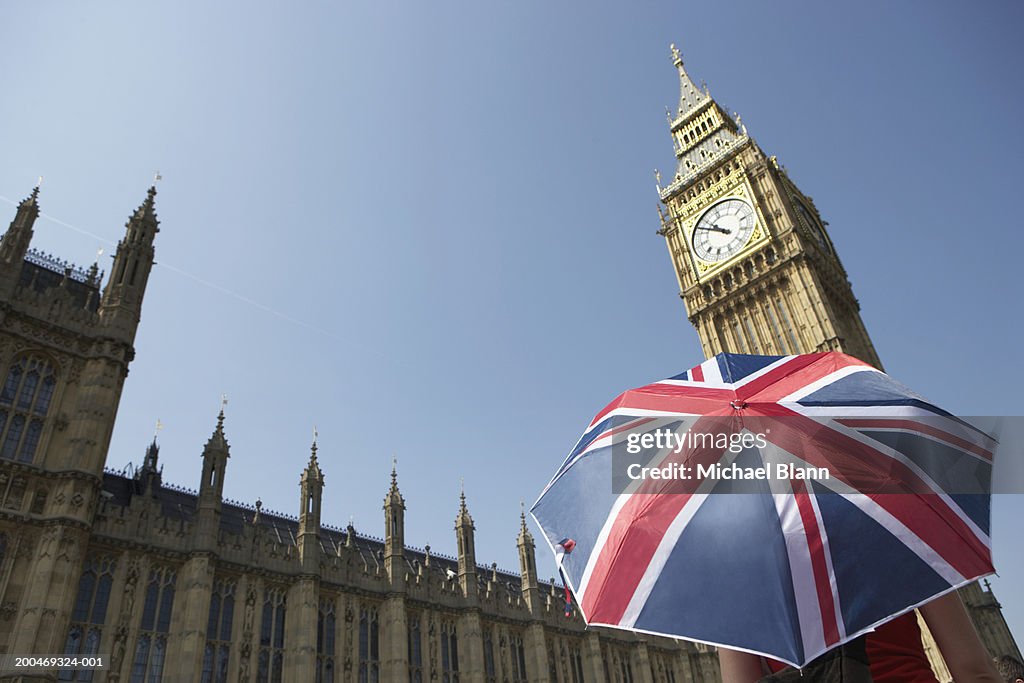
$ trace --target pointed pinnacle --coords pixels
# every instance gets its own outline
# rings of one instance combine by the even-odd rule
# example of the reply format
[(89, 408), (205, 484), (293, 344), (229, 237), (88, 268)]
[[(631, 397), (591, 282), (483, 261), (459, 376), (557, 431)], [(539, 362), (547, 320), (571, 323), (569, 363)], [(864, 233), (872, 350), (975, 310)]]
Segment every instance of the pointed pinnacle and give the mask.
[(318, 430), (315, 424), (313, 427), (313, 436), (311, 446), (310, 466), (316, 465), (317, 461), (318, 441)]
[(35, 215), (38, 215), (38, 207), (39, 185), (36, 185), (28, 196), (19, 203), (18, 208), (21, 209), (31, 207)]
[(134, 215), (136, 218), (156, 221), (155, 206), (155, 198), (157, 191), (155, 185), (149, 188), (146, 198), (136, 211)]
[(672, 56), (673, 60), (673, 64), (678, 67), (682, 67), (682, 59), (680, 51), (674, 43), (670, 44), (670, 49)]
[[(224, 431), (224, 422), (225, 416), (222, 408), (217, 417), (217, 421), (214, 429), (208, 441), (204, 450), (204, 456), (209, 449), (220, 450), (227, 450), (228, 444)], [(161, 423), (159, 429), (164, 428)]]

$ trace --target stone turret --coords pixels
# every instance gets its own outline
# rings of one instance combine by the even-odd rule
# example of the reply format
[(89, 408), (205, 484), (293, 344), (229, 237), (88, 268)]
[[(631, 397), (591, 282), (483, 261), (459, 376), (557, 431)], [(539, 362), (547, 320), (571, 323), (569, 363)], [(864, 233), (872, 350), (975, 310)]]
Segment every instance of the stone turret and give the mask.
[(519, 557), (521, 578), (521, 588), (524, 599), (533, 615), (539, 615), (541, 607), (535, 556), (535, 543), (526, 523), (525, 511), (523, 509), (520, 516), (520, 529), (517, 538), (517, 545)]
[(459, 511), (455, 521), (455, 529), (457, 538), (458, 558), (458, 580), (464, 596), (471, 598), (476, 598), (478, 591), (474, 538), (475, 526), (467, 507), (464, 489), (460, 494), (460, 502)]
[(319, 537), (321, 517), (322, 494), (325, 480), (317, 459), (317, 444), (314, 437), (309, 461), (300, 478), (300, 508), (297, 543), (303, 572), (315, 575), (319, 570)]
[(16, 214), (9, 227), (0, 240), (0, 280), (3, 284), (5, 292), (9, 292), (17, 282), (21, 272), (23, 262), (28, 251), (33, 234), (33, 226), (39, 214), (39, 206), (38, 202), (39, 186), (33, 189), (30, 195), (19, 203)]
[(198, 496), (199, 530), (196, 546), (210, 551), (215, 550), (220, 521), (226, 465), (229, 457), (229, 447), (224, 431), (224, 413), (223, 408), (218, 415), (216, 426), (203, 451), (202, 458), (202, 472)]
[(155, 211), (156, 187), (148, 189), (147, 197), (131, 216), (126, 224), (126, 231), (115, 252), (112, 274), (103, 293), (100, 309), (100, 315), (110, 331), (118, 335), (122, 341), (132, 342), (140, 319), (142, 302), (151, 269), (154, 264), (154, 239), (159, 230), (159, 223)]
[(405, 502), (397, 483), (396, 461), (393, 462), (390, 487), (384, 499), (385, 533), (384, 560), (387, 573), (392, 586), (399, 587), (404, 577), (404, 522)]

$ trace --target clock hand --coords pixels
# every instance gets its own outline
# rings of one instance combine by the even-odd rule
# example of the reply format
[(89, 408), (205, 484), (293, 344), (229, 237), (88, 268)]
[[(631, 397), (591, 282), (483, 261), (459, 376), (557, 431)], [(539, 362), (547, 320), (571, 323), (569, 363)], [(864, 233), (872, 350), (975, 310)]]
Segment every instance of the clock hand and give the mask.
[(731, 234), (732, 230), (721, 228), (716, 225), (711, 225), (709, 226), (706, 225), (702, 226), (697, 226), (698, 231), (700, 229), (719, 232), (726, 235)]

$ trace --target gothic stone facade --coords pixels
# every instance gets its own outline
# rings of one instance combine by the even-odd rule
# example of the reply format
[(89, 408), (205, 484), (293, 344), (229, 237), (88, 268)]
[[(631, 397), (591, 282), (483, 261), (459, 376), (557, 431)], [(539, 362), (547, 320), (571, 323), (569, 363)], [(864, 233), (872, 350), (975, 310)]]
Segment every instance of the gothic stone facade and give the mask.
[(625, 632), (586, 629), (575, 610), (567, 618), (563, 594), (552, 582), (538, 581), (533, 540), (523, 520), (518, 538), (520, 575), (476, 565), (473, 522), (463, 497), (454, 524), (459, 556), (445, 557), (404, 545), (404, 502), (394, 475), (384, 500), (384, 539), (323, 525), (319, 511), (325, 483), (314, 446), (302, 478), (297, 518), (222, 500), (229, 453), (222, 412), (203, 450), (200, 489), (195, 493), (162, 483), (157, 443), (150, 444), (140, 467), (129, 475), (105, 470), (107, 449), (129, 363), (158, 230), (154, 188), (129, 220), (104, 288), (96, 265), (86, 272), (29, 249), (38, 210), (38, 188), (22, 202), (0, 245), (0, 542), (0, 654), (109, 654), (110, 668), (104, 671), (0, 671), (0, 680), (161, 681), (427, 682), (696, 683), (718, 679), (717, 659), (712, 649), (666, 638), (639, 639)]
[[(299, 516), (289, 517), (222, 500), (229, 453), (222, 413), (202, 453), (201, 484), (196, 493), (162, 483), (155, 441), (132, 476), (103, 469), (139, 320), (158, 229), (154, 188), (131, 216), (104, 288), (96, 265), (86, 272), (29, 249), (38, 210), (38, 188), (22, 202), (0, 244), (0, 615), (0, 654), (104, 653), (111, 659), (108, 671), (0, 671), (0, 681), (339, 681), (622, 683), (699, 683), (720, 678), (713, 650), (676, 640), (585, 628), (575, 611), (567, 618), (558, 587), (537, 577), (533, 540), (523, 522), (518, 538), (519, 575), (476, 565), (473, 522), (463, 498), (456, 517), (457, 558), (404, 545), (404, 502), (394, 476), (384, 501), (384, 539), (326, 526), (319, 517), (324, 480), (314, 448), (300, 482)], [(740, 123), (691, 82), (674, 51), (681, 87), (680, 107), (669, 119), (679, 165), (671, 184), (661, 189), (663, 230), (691, 321), (699, 331), (705, 352), (795, 353), (837, 348), (879, 365), (846, 276), (811, 199), (799, 191), (780, 165), (763, 154)], [(974, 584), (962, 594), (992, 654), (1019, 654), (992, 593)], [(927, 642), (939, 673), (943, 664)]]

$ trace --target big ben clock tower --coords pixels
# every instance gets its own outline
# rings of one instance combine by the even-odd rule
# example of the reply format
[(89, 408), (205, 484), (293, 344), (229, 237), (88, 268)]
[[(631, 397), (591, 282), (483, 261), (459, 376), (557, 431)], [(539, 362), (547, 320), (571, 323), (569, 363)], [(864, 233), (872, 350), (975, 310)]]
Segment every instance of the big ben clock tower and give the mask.
[(670, 113), (670, 128), (677, 160), (677, 170), (669, 185), (660, 188), (662, 228), (690, 320), (698, 331), (706, 358), (720, 352), (778, 355), (834, 350), (845, 352), (878, 367), (882, 366), (861, 320), (857, 300), (812, 199), (800, 191), (773, 157), (767, 157), (747, 132), (739, 117), (732, 117), (703, 89), (699, 89), (688, 76), (679, 51), (672, 45), (672, 57), (680, 79), (680, 101), (675, 117)]
[[(697, 329), (706, 358), (721, 352), (780, 355), (836, 350), (883, 368), (860, 317), (857, 300), (812, 199), (800, 190), (773, 156), (767, 157), (748, 133), (738, 116), (730, 116), (705, 89), (698, 88), (686, 72), (680, 52), (672, 45), (672, 58), (680, 78), (680, 98), (677, 113), (668, 115), (678, 169), (667, 186), (659, 185), (661, 224), (688, 316)], [(1021, 655), (991, 589), (972, 582), (959, 592), (990, 655)], [(923, 621), (924, 648), (940, 681), (950, 681), (950, 675)]]

